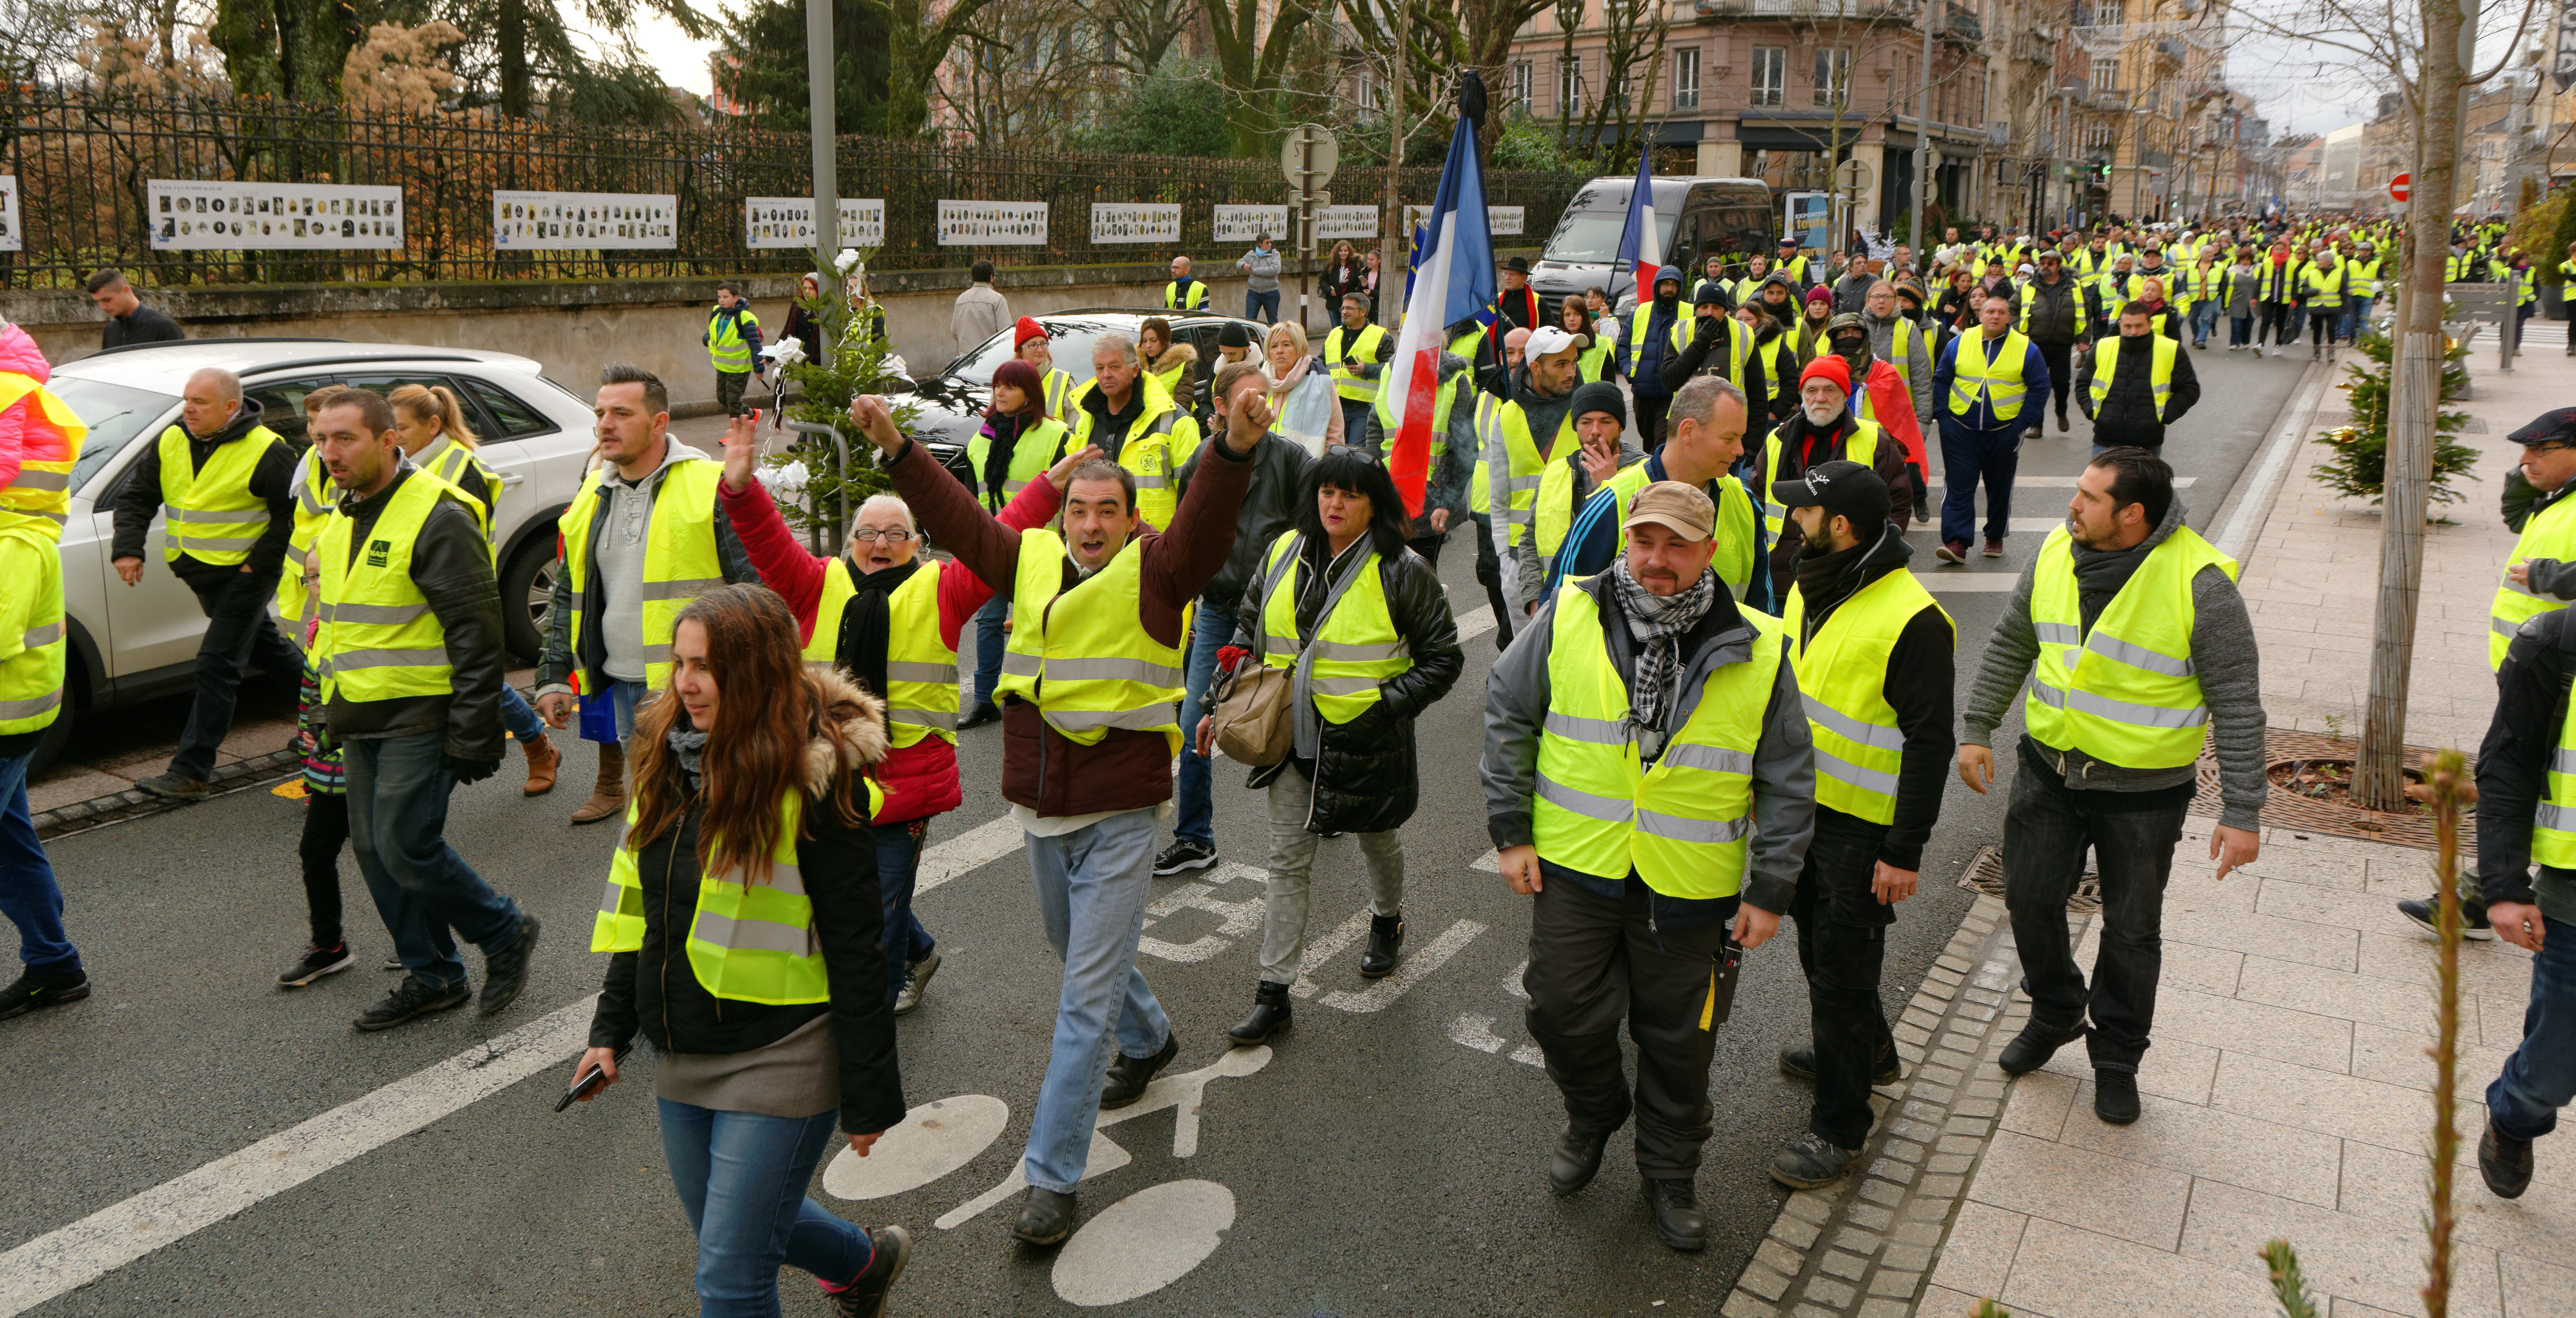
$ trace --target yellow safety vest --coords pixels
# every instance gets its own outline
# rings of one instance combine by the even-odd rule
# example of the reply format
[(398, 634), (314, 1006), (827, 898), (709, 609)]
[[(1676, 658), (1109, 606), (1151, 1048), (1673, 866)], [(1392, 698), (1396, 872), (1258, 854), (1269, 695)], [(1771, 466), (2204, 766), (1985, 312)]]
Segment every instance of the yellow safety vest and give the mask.
[(1567, 583), (1556, 595), (1548, 661), (1552, 700), (1541, 730), (1531, 836), (1541, 859), (1598, 878), (1622, 882), (1632, 871), (1655, 892), (1679, 899), (1719, 899), (1739, 892), (1752, 820), (1751, 771), (1782, 653), (1778, 622), (1752, 610), (1741, 614), (1756, 630), (1749, 660), (1716, 665), (1678, 707), (1688, 713), (1652, 767), (1644, 766), (1628, 719), (1632, 702), (1602, 638), (1598, 603), (1583, 583)]
[(1616, 340), (1612, 336), (1595, 332), (1590, 334), (1588, 346), (1578, 353), (1577, 363), (1580, 380), (1587, 383), (1600, 381), (1604, 378)]
[[(2146, 335), (2152, 346), (2150, 370), (2156, 420), (2161, 423), (2165, 420), (2170, 399), (2174, 365), (2179, 345), (2175, 339), (2159, 334)], [(2098, 411), (2111, 389), (2124, 336), (2113, 336), (2098, 343), (2089, 392), (2094, 408)]]
[(1328, 594), (1309, 642), (1300, 647), (1296, 618), (1303, 536), (1293, 530), (1276, 537), (1265, 557), (1261, 637), (1256, 641), (1266, 667), (1290, 670), (1307, 661), (1310, 692), (1318, 714), (1333, 724), (1348, 724), (1382, 699), (1381, 683), (1411, 668), (1409, 645), (1395, 628), (1381, 580), (1380, 558), (1374, 548)]
[[(1510, 502), (1507, 512), (1506, 546), (1518, 546), (1533, 521), (1533, 510), (1546, 467), (1553, 458), (1541, 456), (1528, 427), (1526, 413), (1516, 401), (1505, 404), (1500, 410), (1500, 428), (1507, 460), (1506, 487)], [(1560, 457), (1570, 451), (1563, 446), (1573, 435), (1573, 419), (1570, 406), (1551, 445), (1553, 456)]]
[(267, 501), (251, 492), (248, 484), (266, 451), (285, 442), (266, 426), (255, 426), (241, 437), (216, 446), (202, 470), (194, 469), (185, 427), (174, 423), (159, 437), (158, 450), (165, 531), (165, 560), (175, 561), (183, 554), (214, 567), (244, 564), (253, 545), (266, 533), (270, 519)]
[(504, 487), (500, 478), (481, 462), (476, 450), (470, 449), (451, 436), (443, 435), (414, 461), (416, 466), (469, 493), (484, 496), (473, 506), (487, 542), (493, 542), (496, 536), (497, 502)]
[(2536, 808), (2531, 837), (2531, 859), (2541, 865), (2556, 868), (2576, 868), (2576, 708), (2572, 708), (2569, 716), (2560, 728), (2557, 742), (2548, 763), (2547, 788)]
[(1067, 407), (1068, 398), (1072, 391), (1072, 381), (1069, 373), (1057, 368), (1048, 367), (1042, 380), (1044, 398), (1043, 409), (1050, 416), (1070, 423)]
[[(1712, 535), (1716, 542), (1711, 565), (1738, 605), (1750, 610), (1744, 603), (1756, 564), (1755, 541), (1756, 512), (1749, 492), (1738, 477), (1730, 475), (1716, 479), (1715, 518)], [(1621, 469), (1606, 485), (1614, 500), (1613, 515), (1617, 550), (1623, 554), (1629, 540), (1625, 527), (1627, 509), (1637, 493), (1651, 483), (1647, 463), (1640, 462)], [(1552, 566), (1554, 553), (1546, 555)]]
[(1869, 582), (1836, 607), (1810, 639), (1805, 638), (1803, 593), (1792, 585), (1782, 623), (1814, 745), (1817, 803), (1875, 824), (1892, 824), (1904, 738), (1884, 690), (1890, 655), (1907, 624), (1926, 607), (1940, 608), (1910, 569), (1900, 567)]
[[(886, 704), (891, 744), (900, 750), (933, 735), (954, 744), (959, 696), (956, 650), (943, 644), (938, 599), (940, 564), (923, 560), (909, 578), (886, 597), (888, 631)], [(854, 568), (845, 556), (828, 566), (810, 638), (801, 655), (807, 662), (838, 663), (843, 614), (857, 593)]]
[(1504, 401), (1487, 391), (1475, 390), (1473, 423), (1477, 439), (1478, 457), (1471, 477), (1469, 506), (1471, 513), (1490, 516), (1491, 506), (1488, 459), (1485, 455), (1493, 440), (1501, 434), (1500, 418)]
[[(59, 438), (62, 457), (44, 459), (22, 456), (18, 476), (0, 492), (0, 527), (31, 524), (57, 539), (68, 518), (70, 480), (85, 440), (87, 426), (59, 396), (25, 373), (0, 371), (0, 415), (25, 404), (24, 424), (31, 439), (41, 439), (46, 431)], [(32, 443), (24, 451), (37, 451)]]
[[(1034, 426), (1025, 427), (1014, 444), (996, 510), (1016, 497), (1028, 484), (1050, 468), (1069, 429), (1062, 422), (1049, 418)], [(980, 430), (968, 441), (967, 451), (971, 480), (980, 485), (993, 440)], [(988, 500), (993, 492), (985, 491)]]
[[(1624, 333), (1620, 335), (1622, 374), (1635, 379), (1646, 336), (1648, 324), (1653, 310), (1651, 303), (1643, 303), (1634, 308)], [(1684, 332), (1684, 326), (1696, 317), (1677, 312), (1668, 326), (1668, 351), (1677, 354), (1687, 348), (1691, 337)]]
[[(1901, 378), (1906, 380), (1910, 389), (1910, 356), (1920, 337), (1919, 327), (1910, 319), (1901, 314), (1894, 318), (1894, 328), (1891, 335), (1891, 355), (1887, 358), (1897, 370)], [(2024, 299), (2021, 316), (2026, 325), (2028, 315), (2028, 299)], [(1866, 389), (1859, 389), (1855, 391), (1866, 396)]]
[[(1764, 444), (1765, 501), (1762, 509), (1768, 544), (1778, 545), (1787, 518), (1787, 509), (1771, 496), (1784, 446), (1780, 432), (1775, 430)], [(1866, 467), (1873, 466), (1876, 446), (1883, 433), (1877, 422), (1855, 418), (1855, 430), (1845, 442), (1843, 458)]]
[[(1380, 379), (1362, 378), (1358, 373), (1359, 366), (1375, 364), (1377, 351), (1386, 337), (1383, 327), (1370, 324), (1353, 337), (1346, 328), (1338, 326), (1326, 336), (1324, 352), (1338, 396), (1347, 401), (1374, 402), (1380, 392)], [(1357, 442), (1356, 437), (1345, 437), (1350, 442)]]
[(1209, 293), (1207, 284), (1194, 278), (1190, 282), (1186, 296), (1182, 294), (1180, 280), (1167, 282), (1163, 296), (1164, 305), (1167, 309), (1182, 310), (1194, 310), (1203, 308), (1208, 304)]
[[(1009, 635), (996, 694), (1031, 701), (1051, 728), (1076, 744), (1096, 745), (1110, 728), (1163, 733), (1175, 755), (1184, 743), (1177, 716), (1183, 693), (1183, 650), (1157, 642), (1140, 624), (1141, 554), (1131, 540), (1102, 568), (1067, 589), (1062, 580), (1066, 557), (1064, 541), (1051, 531), (1035, 529), (1022, 531), (1013, 597), (1016, 622)], [(1182, 610), (1180, 636), (1186, 645), (1196, 604)], [(1060, 601), (1069, 605), (1065, 619), (1054, 619), (1051, 608)]]
[[(721, 464), (702, 458), (684, 458), (662, 469), (653, 493), (640, 601), (610, 600), (607, 607), (642, 609), (642, 643), (648, 657), (646, 685), (656, 691), (667, 687), (672, 666), (667, 654), (678, 614), (699, 595), (724, 584), (714, 525)], [(559, 522), (563, 543), (563, 566), (573, 606), (568, 633), (570, 652), (579, 664), (583, 623), (581, 601), (585, 598), (590, 570), (589, 542), (603, 482), (613, 469), (604, 465), (589, 476)]]
[(55, 722), (61, 710), (66, 670), (65, 615), (63, 573), (56, 536), (48, 526), (24, 522), (0, 525), (0, 579), (10, 582), (12, 592), (24, 591), (27, 604), (18, 635), (0, 638), (0, 736), (39, 731)]
[(2567, 601), (2538, 594), (2511, 579), (2510, 565), (2535, 561), (2576, 559), (2576, 495), (2558, 499), (2527, 520), (2500, 579), (2490, 608), (2489, 669), (2499, 669), (2511, 640), (2525, 621), (2542, 613), (2567, 606)]
[(1169, 529), (1180, 497), (1172, 479), (1188, 453), (1193, 452), (1201, 440), (1198, 425), (1157, 381), (1140, 374), (1135, 387), (1143, 391), (1144, 404), (1127, 435), (1115, 443), (1095, 437), (1098, 415), (1085, 408), (1078, 409), (1081, 417), (1063, 443), (1057, 457), (1067, 456), (1095, 443), (1135, 476), (1137, 511), (1156, 529)]
[(1962, 333), (1954, 359), (1954, 381), (1948, 410), (1954, 416), (1967, 416), (1981, 397), (1988, 402), (1993, 420), (2004, 423), (2017, 417), (2025, 400), (2024, 367), (2029, 341), (2018, 331), (2008, 330), (1991, 363), (1983, 350), (1985, 332), (1981, 326)]
[(759, 323), (747, 304), (729, 311), (718, 307), (711, 315), (705, 336), (714, 368), (723, 373), (747, 373), (753, 369), (749, 343), (741, 331), (746, 324), (756, 329)]
[(2363, 299), (2375, 298), (2379, 290), (2379, 276), (2383, 258), (2375, 258), (2366, 262), (2356, 258), (2347, 261), (2344, 266), (2351, 272), (2348, 290), (2351, 296)]
[[(318, 448), (311, 448), (299, 459), (293, 483), (296, 501), (289, 553), (285, 556), (274, 601), (279, 617), (294, 622), (303, 622), (307, 583), (304, 560), (317, 541), (323, 526), (336, 510), (337, 488), (320, 459)], [(300, 645), (303, 639), (300, 627), (291, 630), (290, 639)]]
[(2306, 304), (2310, 312), (2340, 310), (2347, 279), (2347, 267), (2338, 264), (2330, 275), (2321, 273), (2319, 268), (2311, 263), (2303, 273), (2303, 282)]
[(2167, 768), (2191, 765), (2201, 752), (2208, 718), (2190, 649), (2194, 618), (2193, 581), (2202, 568), (2216, 564), (2233, 580), (2238, 565), (2187, 527), (2179, 528), (2148, 555), (2086, 633), (2081, 622), (2071, 536), (2062, 526), (2043, 545), (2036, 567), (2030, 611), (2040, 650), (2025, 702), (2025, 729), (2039, 743), (2061, 751), (2078, 749), (2123, 768)]
[[(1472, 372), (1461, 372), (1440, 380), (1436, 387), (1429, 448), (1431, 464), (1434, 468), (1446, 451), (1449, 419), (1460, 388)], [(1373, 405), (1383, 431), (1385, 452), (1391, 456), (1394, 443), (1402, 426), (1402, 420), (1396, 411), (1398, 401), (1391, 392), (1381, 391)], [(1359, 437), (1346, 436), (1345, 443), (1359, 444)]]
[(442, 626), (410, 572), (412, 555), (429, 515), (443, 497), (470, 504), (470, 495), (426, 472), (416, 469), (401, 479), (360, 548), (351, 544), (356, 521), (344, 515), (328, 519), (316, 543), (321, 575), (320, 622), (313, 653), (324, 703), (339, 697), (357, 703), (452, 694), (452, 672)]

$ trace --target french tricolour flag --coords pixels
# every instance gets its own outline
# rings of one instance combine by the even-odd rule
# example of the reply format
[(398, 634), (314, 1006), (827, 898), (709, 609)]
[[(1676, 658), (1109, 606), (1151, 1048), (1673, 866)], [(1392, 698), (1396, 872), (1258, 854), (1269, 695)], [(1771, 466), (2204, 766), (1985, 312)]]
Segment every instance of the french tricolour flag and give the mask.
[(1381, 386), (1397, 401), (1401, 419), (1389, 458), (1389, 470), (1411, 516), (1422, 514), (1438, 384), (1438, 362), (1447, 326), (1490, 310), (1496, 291), (1496, 276), (1473, 117), (1461, 113), (1450, 146), (1436, 200), (1425, 225), (1396, 348)]
[(1650, 148), (1642, 148), (1631, 200), (1616, 259), (1629, 264), (1636, 282), (1636, 301), (1641, 307), (1652, 302), (1654, 277), (1662, 263), (1657, 245)]

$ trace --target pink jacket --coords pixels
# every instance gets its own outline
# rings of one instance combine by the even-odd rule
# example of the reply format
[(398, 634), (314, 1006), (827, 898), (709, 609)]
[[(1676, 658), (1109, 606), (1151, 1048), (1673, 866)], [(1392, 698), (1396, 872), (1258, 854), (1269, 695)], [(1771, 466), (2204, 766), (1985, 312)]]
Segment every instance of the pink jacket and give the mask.
[(38, 515), (58, 526), (68, 507), (68, 478), (87, 430), (68, 406), (44, 387), (51, 368), (32, 338), (17, 325), (0, 322), (0, 515)]

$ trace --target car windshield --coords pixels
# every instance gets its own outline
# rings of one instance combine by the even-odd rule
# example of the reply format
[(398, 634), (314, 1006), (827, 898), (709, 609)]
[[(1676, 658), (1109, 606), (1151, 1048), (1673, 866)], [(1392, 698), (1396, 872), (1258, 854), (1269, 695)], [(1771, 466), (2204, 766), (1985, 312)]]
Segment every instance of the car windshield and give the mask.
[[(1615, 261), (1628, 214), (1624, 198), (1612, 209), (1591, 209), (1567, 212), (1545, 246), (1543, 256), (1548, 260), (1573, 263), (1606, 264)], [(1670, 252), (1678, 214), (1657, 215), (1657, 251)]]
[(137, 434), (171, 412), (181, 401), (178, 397), (96, 379), (73, 376), (55, 376), (47, 386), (89, 427), (71, 482), (75, 490), (126, 447)]
[[(1092, 379), (1092, 345), (1097, 338), (1112, 328), (1095, 322), (1049, 323), (1051, 360), (1055, 368), (1066, 371), (1075, 385)], [(957, 358), (944, 374), (972, 384), (989, 387), (995, 370), (1012, 356), (1012, 332), (1007, 330)]]

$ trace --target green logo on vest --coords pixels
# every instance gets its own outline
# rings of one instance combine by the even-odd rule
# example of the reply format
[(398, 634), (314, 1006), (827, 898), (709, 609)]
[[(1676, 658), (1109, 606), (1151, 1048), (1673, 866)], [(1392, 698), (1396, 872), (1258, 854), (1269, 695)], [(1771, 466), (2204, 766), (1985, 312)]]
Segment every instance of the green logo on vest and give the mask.
[(386, 540), (376, 540), (369, 543), (366, 563), (371, 567), (387, 567), (390, 542)]

